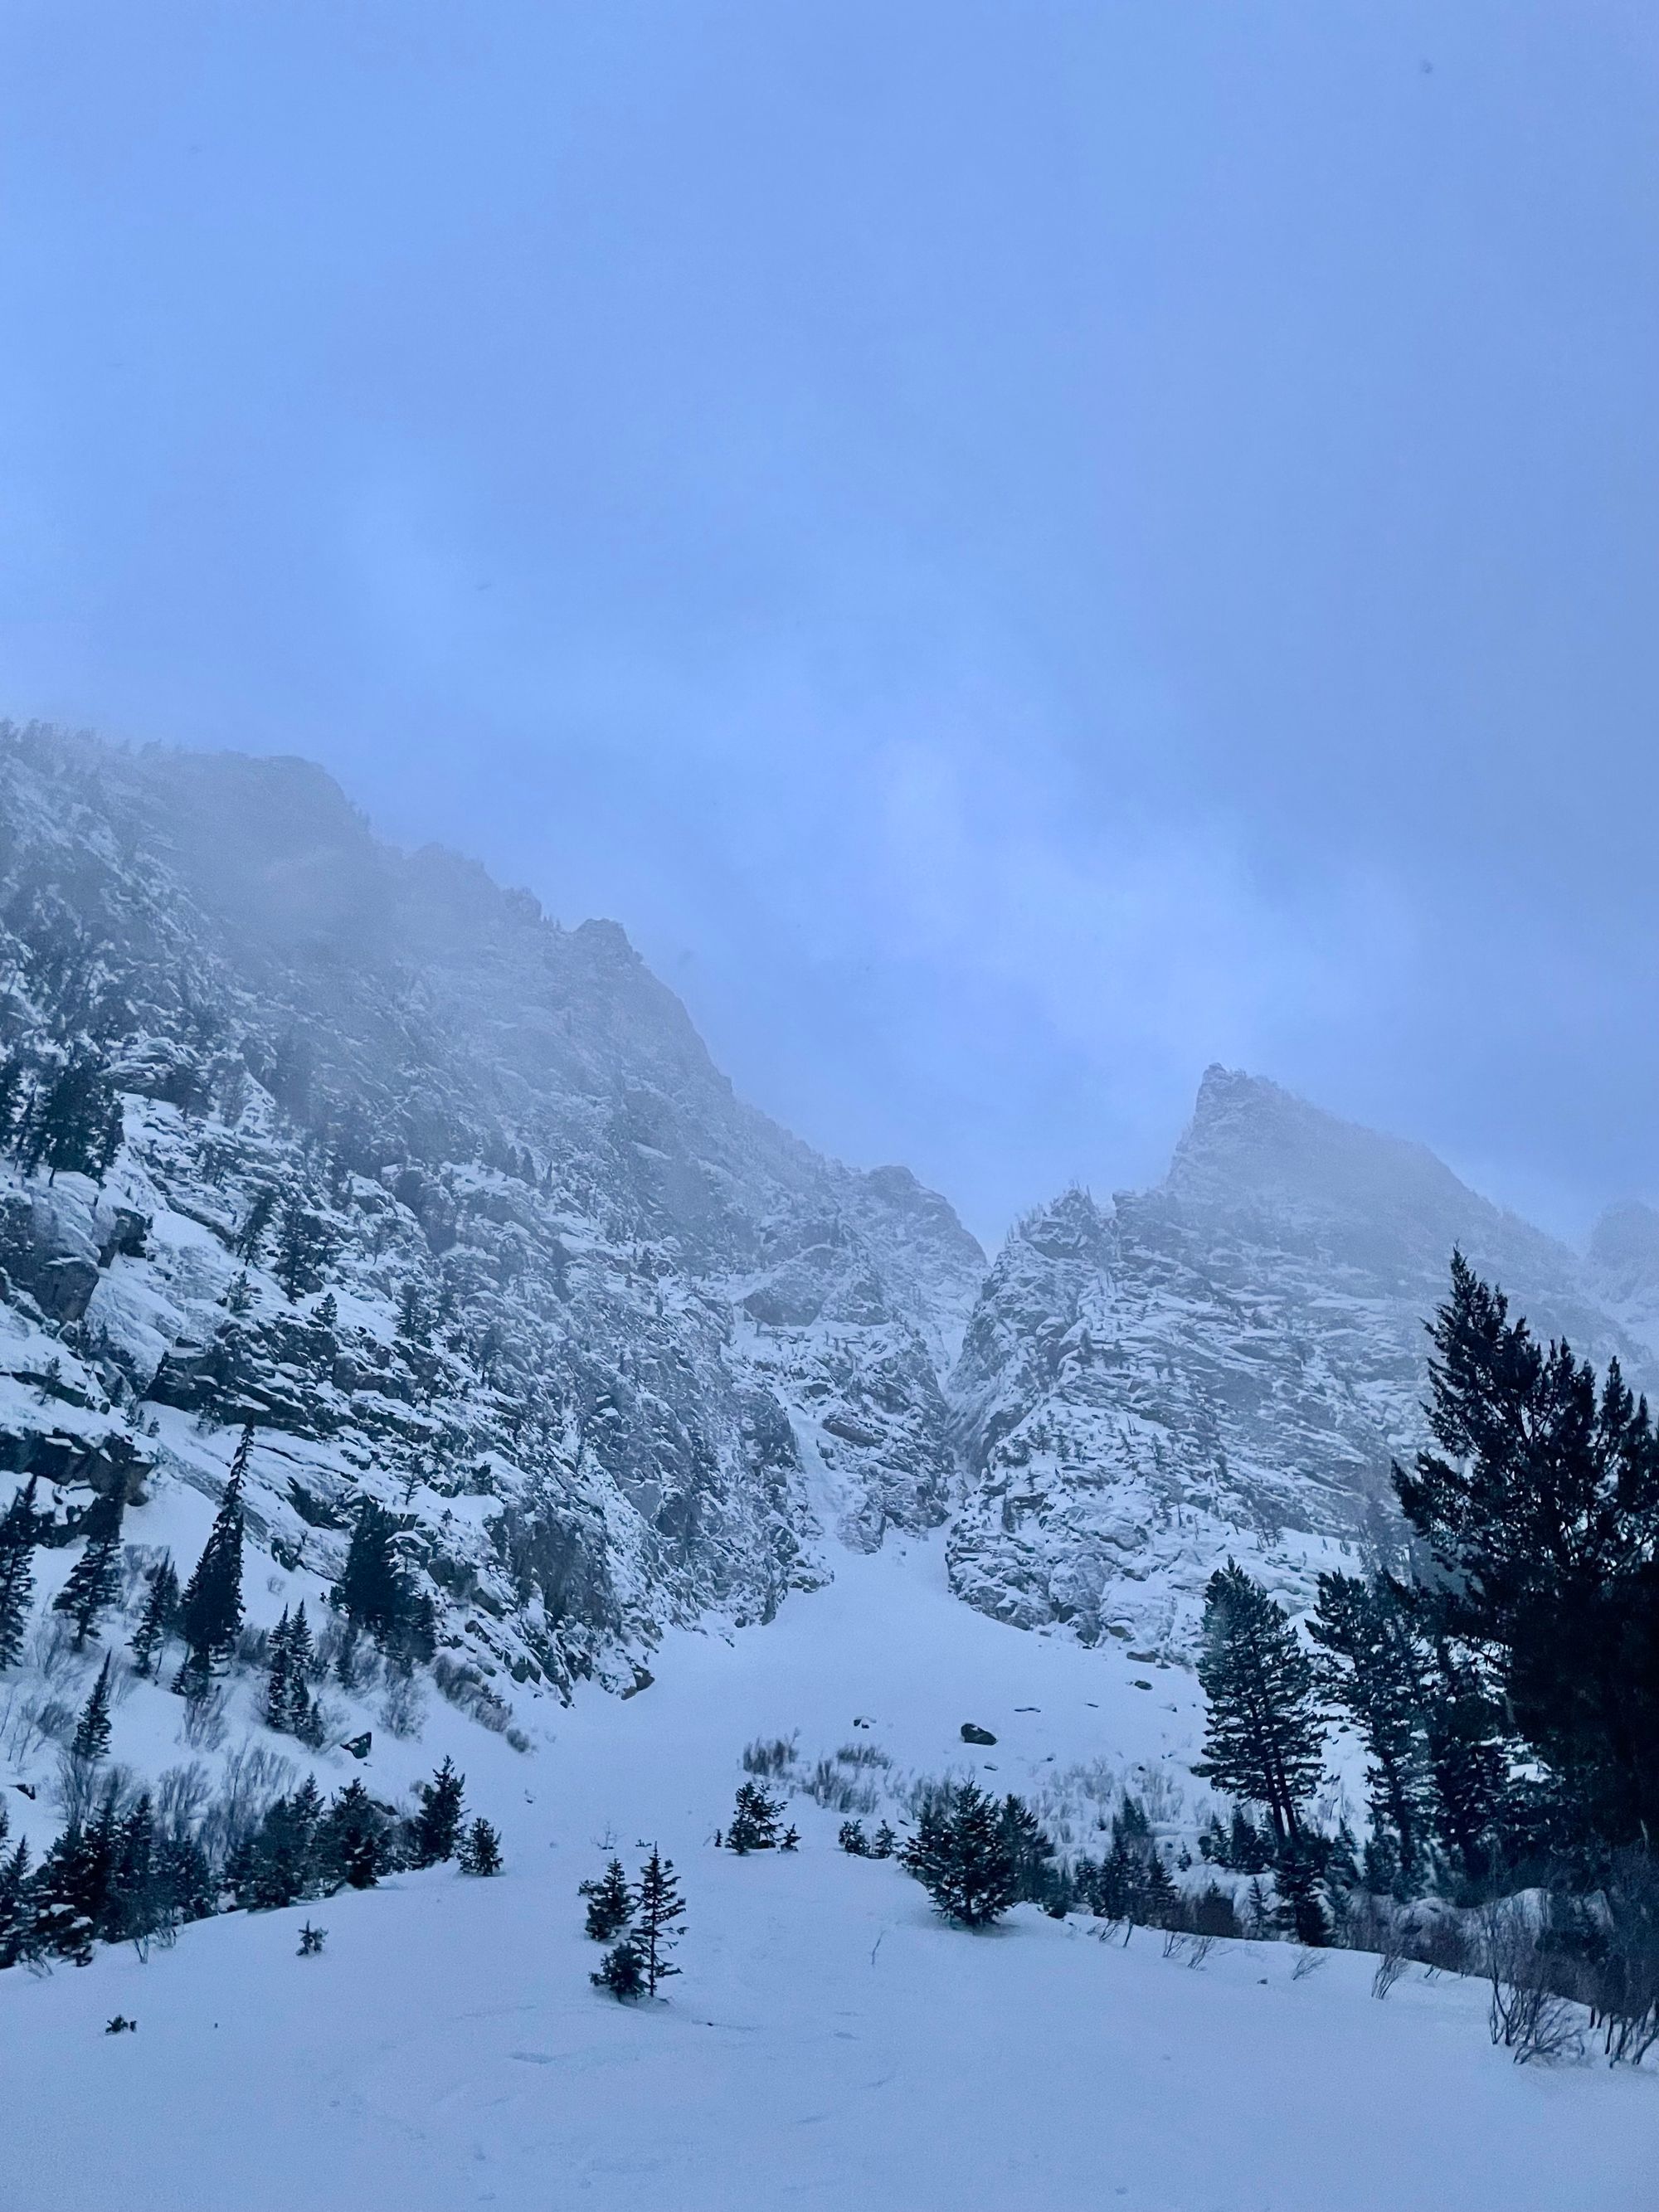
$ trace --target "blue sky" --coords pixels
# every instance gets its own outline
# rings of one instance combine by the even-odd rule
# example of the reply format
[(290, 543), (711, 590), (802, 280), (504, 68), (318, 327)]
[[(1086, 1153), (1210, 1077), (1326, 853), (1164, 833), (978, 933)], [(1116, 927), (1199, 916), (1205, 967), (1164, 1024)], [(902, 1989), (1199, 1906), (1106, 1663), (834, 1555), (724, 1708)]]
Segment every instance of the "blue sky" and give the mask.
[(1425, 1139), (1493, 1194), (1571, 1231), (1609, 1196), (1658, 1194), (1659, 21), (1646, 5), (941, 0), (732, 4), (391, 0), (8, 4), (0, 15), (0, 711), (94, 726), (109, 737), (307, 753), (329, 765), (389, 836), (471, 849), (563, 919), (614, 915), (683, 997), (740, 1089), (817, 1143), (856, 1160), (906, 1159), (987, 1235), (1073, 1176), (1103, 1190), (1157, 1175), (1207, 1060), (1247, 1065), (1352, 1116)]

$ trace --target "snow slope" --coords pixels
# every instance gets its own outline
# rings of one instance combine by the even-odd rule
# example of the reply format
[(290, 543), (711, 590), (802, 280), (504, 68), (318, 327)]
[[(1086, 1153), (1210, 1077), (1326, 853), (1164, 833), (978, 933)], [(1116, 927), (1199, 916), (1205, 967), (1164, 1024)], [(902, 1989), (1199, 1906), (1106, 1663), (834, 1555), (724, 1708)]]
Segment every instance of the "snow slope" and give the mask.
[[(737, 2203), (924, 2212), (1553, 2212), (1650, 2207), (1659, 2089), (1650, 2076), (1516, 2069), (1487, 2044), (1480, 1990), (1410, 1974), (1383, 2004), (1369, 1997), (1370, 1960), (1332, 1954), (1299, 1981), (1289, 1946), (1220, 1945), (1194, 1971), (1143, 1930), (1124, 1948), (1023, 1908), (1000, 1929), (975, 1937), (941, 1926), (901, 1870), (835, 1850), (836, 1814), (796, 1799), (799, 1855), (738, 1859), (712, 1848), (750, 1736), (797, 1729), (809, 1754), (857, 1736), (934, 1774), (974, 1759), (998, 1787), (1043, 1789), (1097, 1761), (1127, 1768), (1194, 1740), (1192, 1693), (1121, 1652), (1001, 1626), (949, 1596), (937, 1538), (840, 1560), (833, 1585), (795, 1598), (764, 1630), (666, 1638), (653, 1687), (626, 1702), (586, 1687), (532, 1759), (472, 1736), (470, 1795), (505, 1826), (507, 1873), (484, 1883), (439, 1869), (289, 1912), (203, 1923), (143, 1966), (127, 1950), (49, 1978), (0, 1977), (0, 2067), (9, 2088), (0, 2201), (6, 2212), (450, 2212), (475, 2204), (511, 2212), (720, 2212)], [(679, 1864), (690, 1916), (669, 2002), (625, 2009), (591, 1990), (574, 1886), (615, 1843), (627, 1858), (656, 1838)], [(294, 1931), (307, 1912), (330, 1931), (322, 1958), (300, 1961)], [(996, 1747), (966, 1753), (958, 1729), (969, 1718), (997, 1733)], [(437, 1742), (374, 1753), (417, 1768)], [(137, 2017), (136, 2035), (101, 2034), (116, 2010)]]

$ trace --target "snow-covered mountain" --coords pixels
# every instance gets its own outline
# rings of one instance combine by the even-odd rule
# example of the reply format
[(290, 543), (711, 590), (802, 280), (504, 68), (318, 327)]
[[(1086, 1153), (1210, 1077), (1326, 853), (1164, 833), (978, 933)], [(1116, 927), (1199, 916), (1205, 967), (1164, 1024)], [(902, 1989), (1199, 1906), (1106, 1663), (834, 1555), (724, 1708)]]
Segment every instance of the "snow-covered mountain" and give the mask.
[(1659, 1218), (1637, 1208), (1600, 1232), (1591, 1263), (1474, 1194), (1424, 1147), (1371, 1133), (1320, 1112), (1270, 1083), (1212, 1066), (1164, 1184), (1103, 1207), (1076, 1189), (1019, 1224), (995, 1262), (975, 1308), (951, 1385), (968, 1468), (968, 1492), (949, 1540), (954, 1584), (973, 1604), (1020, 1626), (1065, 1623), (1087, 1641), (1114, 1635), (1164, 1652), (1188, 1647), (1205, 1579), (1231, 1551), (1296, 1607), (1307, 1602), (1316, 1571), (1358, 1548), (1391, 1541), (1389, 1464), (1419, 1437), (1427, 1348), (1424, 1323), (1444, 1293), (1453, 1247), (1503, 1285), (1535, 1327), (1648, 1382), (1654, 1355), (1636, 1334), (1659, 1310)]
[(1212, 1068), (1164, 1183), (1104, 1206), (1073, 1190), (1019, 1224), (991, 1268), (946, 1203), (897, 1166), (862, 1173), (818, 1156), (733, 1096), (678, 1004), (610, 922), (566, 930), (451, 854), (389, 850), (320, 770), (298, 761), (117, 750), (33, 729), (0, 740), (0, 1042), (16, 1104), (78, 1048), (94, 1052), (119, 1096), (123, 1138), (103, 1182), (0, 1160), (0, 1466), (44, 1477), (64, 1546), (94, 1489), (125, 1491), (132, 1572), (163, 1542), (183, 1544), (218, 1488), (240, 1425), (254, 1423), (249, 1524), (270, 1568), (258, 1614), (327, 1596), (363, 1495), (399, 1516), (404, 1564), (439, 1607), (441, 1643), (493, 1698), (636, 1681), (668, 1624), (769, 1620), (789, 1589), (823, 1580), (838, 1553), (947, 1522), (953, 1587), (996, 1619), (1181, 1656), (1206, 1576), (1231, 1551), (1298, 1604), (1319, 1565), (1391, 1537), (1388, 1462), (1419, 1434), (1425, 1334), (1456, 1243), (1540, 1325), (1647, 1379), (1659, 1333), (1659, 1215), (1627, 1207), (1603, 1223), (1587, 1261), (1478, 1197), (1422, 1148), (1357, 1130), (1253, 1078)]
[(300, 761), (115, 750), (36, 729), (0, 739), (0, 1048), (26, 1094), (88, 1039), (119, 1092), (125, 1136), (105, 1181), (0, 1168), (0, 1466), (48, 1479), (64, 1531), (92, 1488), (124, 1485), (141, 1548), (161, 1523), (143, 1504), (184, 1486), (215, 1494), (241, 1423), (255, 1423), (249, 1526), (286, 1583), (271, 1602), (322, 1591), (339, 1570), (356, 1500), (369, 1493), (404, 1518), (405, 1560), (441, 1607), (444, 1638), (486, 1674), (563, 1687), (588, 1671), (623, 1686), (667, 1621), (769, 1619), (789, 1587), (817, 1579), (826, 1533), (860, 1547), (945, 1517), (954, 1474), (939, 1377), (982, 1274), (983, 1255), (948, 1206), (900, 1167), (860, 1174), (817, 1156), (732, 1096), (679, 1006), (609, 922), (563, 930), (471, 864), (435, 850), (405, 857), (377, 842), (327, 776)]

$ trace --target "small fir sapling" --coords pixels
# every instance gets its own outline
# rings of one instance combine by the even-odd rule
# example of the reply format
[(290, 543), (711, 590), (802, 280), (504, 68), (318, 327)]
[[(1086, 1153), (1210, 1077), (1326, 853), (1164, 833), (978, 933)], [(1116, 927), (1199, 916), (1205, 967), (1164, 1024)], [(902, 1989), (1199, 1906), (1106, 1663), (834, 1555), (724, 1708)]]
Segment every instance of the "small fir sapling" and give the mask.
[(419, 1785), (421, 1808), (413, 1823), (413, 1857), (416, 1866), (425, 1867), (452, 1859), (459, 1847), (464, 1812), (465, 1777), (455, 1772), (452, 1759), (447, 1756), (430, 1782)]
[(895, 1831), (884, 1820), (878, 1827), (870, 1844), (869, 1854), (872, 1858), (885, 1859), (894, 1856), (898, 1840)]
[(842, 1822), (837, 1838), (839, 1849), (848, 1855), (862, 1856), (872, 1856), (870, 1843), (861, 1821), (854, 1818)]
[(684, 1933), (684, 1902), (676, 1881), (672, 1862), (663, 1859), (655, 1846), (641, 1872), (635, 1893), (635, 1917), (632, 1938), (638, 1945), (647, 1993), (653, 1997), (661, 1981), (681, 1972), (666, 1955)]
[(629, 1934), (606, 1953), (599, 1969), (589, 1976), (593, 1986), (605, 1990), (620, 2002), (635, 2001), (647, 1993), (644, 1962), (637, 1937)]
[(327, 1932), (325, 1929), (314, 1926), (307, 1920), (299, 1931), (300, 1939), (297, 1955), (301, 1957), (316, 1956), (322, 1952)]
[(585, 1932), (591, 1940), (607, 1943), (629, 1924), (633, 1911), (634, 1898), (621, 1862), (612, 1857), (603, 1876), (580, 1883), (578, 1893), (586, 1901)]
[(492, 1876), (500, 1874), (503, 1864), (499, 1832), (486, 1819), (475, 1818), (459, 1841), (457, 1854), (461, 1870), (472, 1875)]
[(782, 1809), (781, 1802), (772, 1798), (761, 1784), (750, 1781), (741, 1786), (737, 1793), (733, 1814), (726, 1830), (726, 1846), (739, 1855), (777, 1848)]

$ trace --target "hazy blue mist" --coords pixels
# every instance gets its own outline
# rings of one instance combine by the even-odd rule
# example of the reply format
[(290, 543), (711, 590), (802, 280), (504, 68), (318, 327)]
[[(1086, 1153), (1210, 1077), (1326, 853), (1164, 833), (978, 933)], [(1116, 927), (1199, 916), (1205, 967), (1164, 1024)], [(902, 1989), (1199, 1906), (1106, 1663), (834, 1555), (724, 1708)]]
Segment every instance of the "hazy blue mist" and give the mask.
[(1074, 1175), (1101, 1188), (1157, 1174), (1206, 1060), (1245, 1064), (1352, 1115), (1428, 1139), (1492, 1194), (1570, 1229), (1607, 1196), (1658, 1193), (1659, 20), (1647, 3), (968, 0), (193, 4), (9, 1), (0, 15), (0, 711), (92, 724), (111, 737), (303, 752), (325, 761), (391, 836), (471, 848), (566, 920), (612, 914), (677, 988), (740, 1088), (815, 1142), (856, 1159), (904, 1158), (988, 1233)]

